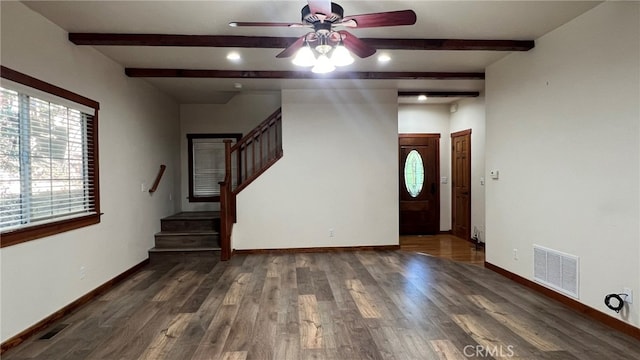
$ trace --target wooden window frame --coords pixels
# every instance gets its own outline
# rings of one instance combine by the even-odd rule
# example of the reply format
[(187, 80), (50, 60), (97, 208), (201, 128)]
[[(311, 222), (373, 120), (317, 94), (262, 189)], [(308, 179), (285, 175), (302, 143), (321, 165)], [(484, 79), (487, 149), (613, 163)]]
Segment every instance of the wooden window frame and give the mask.
[(93, 182), (94, 186), (92, 192), (94, 208), (95, 213), (68, 219), (64, 219), (41, 224), (23, 227), (5, 231), (0, 234), (0, 247), (6, 247), (88, 226), (99, 223), (101, 215), (100, 206), (99, 174), (98, 113), (100, 106), (98, 102), (80, 95), (30, 76), (0, 65), (0, 77), (53, 95), (91, 108), (95, 110), (93, 118), (93, 132), (91, 142), (93, 145), (89, 147), (89, 151), (95, 163), (90, 170), (89, 178), (93, 177)]
[(242, 138), (242, 133), (207, 133), (205, 134), (187, 134), (188, 144), (188, 183), (189, 191), (188, 198), (189, 202), (220, 202), (220, 196), (211, 196), (207, 197), (199, 196), (194, 196), (194, 179), (193, 156), (193, 139), (235, 139), (236, 143)]

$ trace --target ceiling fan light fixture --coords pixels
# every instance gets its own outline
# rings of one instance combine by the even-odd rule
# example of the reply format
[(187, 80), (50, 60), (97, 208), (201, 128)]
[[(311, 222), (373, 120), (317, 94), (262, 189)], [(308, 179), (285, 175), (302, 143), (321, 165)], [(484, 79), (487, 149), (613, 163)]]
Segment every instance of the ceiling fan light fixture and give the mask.
[(331, 58), (331, 62), (336, 66), (346, 66), (352, 64), (354, 61), (354, 59), (346, 47), (345, 48), (341, 41), (334, 49)]
[[(297, 23), (271, 22), (229, 22), (230, 27), (274, 27), (307, 28), (312, 30), (296, 40), (275, 56), (279, 58), (288, 58), (294, 55), (293, 64), (306, 67), (312, 67), (312, 72), (321, 73), (333, 71), (336, 66), (346, 66), (354, 62), (351, 52), (361, 58), (366, 58), (376, 54), (376, 49), (357, 37), (345, 30), (335, 30), (334, 28), (342, 27), (351, 28), (371, 28), (410, 25), (415, 25), (417, 18), (415, 12), (411, 9), (345, 16), (344, 9), (339, 5), (329, 0), (306, 0), (307, 4), (301, 9), (301, 21)], [(312, 62), (313, 52), (318, 53), (318, 59)], [(344, 47), (343, 38), (347, 43), (348, 49)], [(308, 44), (313, 43), (313, 48)], [(391, 59), (387, 57), (387, 61)]]
[(294, 65), (305, 67), (310, 67), (316, 65), (316, 59), (313, 51), (307, 43), (303, 47), (299, 49), (296, 55), (292, 61)]
[(322, 74), (331, 72), (335, 70), (335, 66), (334, 65), (331, 61), (325, 54), (321, 54), (318, 58), (316, 63), (314, 67), (312, 68), (312, 72), (315, 73)]

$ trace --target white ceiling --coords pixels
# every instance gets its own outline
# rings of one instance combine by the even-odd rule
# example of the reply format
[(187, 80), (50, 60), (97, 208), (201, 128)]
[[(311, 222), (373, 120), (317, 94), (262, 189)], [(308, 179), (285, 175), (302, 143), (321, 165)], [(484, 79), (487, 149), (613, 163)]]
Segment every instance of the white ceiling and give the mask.
[[(300, 22), (300, 10), (307, 2), (303, 0), (279, 1), (236, 1), (29, 1), (25, 4), (69, 32), (131, 33), (156, 34), (271, 36), (296, 37), (304, 35), (307, 29), (285, 28), (233, 28), (228, 26), (229, 21), (259, 21)], [(351, 30), (358, 37), (386, 38), (534, 40), (585, 12), (599, 3), (594, 1), (394, 1), (369, 1), (337, 0), (347, 15), (408, 9), (413, 9), (417, 15), (417, 24), (410, 26)], [(148, 78), (149, 82), (181, 103), (223, 103), (239, 91), (263, 91), (300, 88), (333, 87), (356, 88), (361, 87), (440, 91), (446, 90), (479, 91), (484, 90), (484, 82), (477, 80), (308, 80)], [(232, 70), (299, 70), (286, 59), (274, 58), (282, 49), (250, 49), (122, 46), (95, 46), (99, 51), (126, 67)], [(350, 71), (481, 72), (490, 64), (505, 56), (510, 52), (468, 51), (432, 51), (378, 50), (391, 56), (392, 60), (386, 64), (379, 64), (376, 56), (359, 60), (344, 69)], [(242, 60), (234, 63), (225, 58), (231, 50), (241, 54)], [(242, 83), (242, 90), (235, 89), (234, 83)], [(448, 98), (438, 102), (450, 102), (458, 99)]]

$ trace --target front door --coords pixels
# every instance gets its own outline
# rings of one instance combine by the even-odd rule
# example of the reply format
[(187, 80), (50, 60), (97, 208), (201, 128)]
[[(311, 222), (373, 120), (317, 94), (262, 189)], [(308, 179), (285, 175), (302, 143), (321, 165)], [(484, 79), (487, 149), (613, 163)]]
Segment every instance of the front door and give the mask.
[(399, 200), (400, 235), (436, 234), (439, 230), (440, 215), (439, 192), (439, 144), (440, 134), (399, 134)]
[(452, 151), (451, 155), (452, 161), (452, 231), (453, 235), (467, 240), (471, 238), (470, 230), (471, 224), (471, 140), (471, 129), (450, 134), (452, 138)]

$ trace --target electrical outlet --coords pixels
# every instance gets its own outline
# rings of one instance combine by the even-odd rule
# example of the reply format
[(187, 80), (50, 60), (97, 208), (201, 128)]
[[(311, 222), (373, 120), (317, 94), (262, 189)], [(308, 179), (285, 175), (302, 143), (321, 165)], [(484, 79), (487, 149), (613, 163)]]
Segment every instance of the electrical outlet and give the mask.
[(84, 279), (86, 276), (86, 268), (83, 266), (81, 266), (79, 272), (80, 279)]
[(623, 288), (622, 292), (620, 293), (628, 295), (625, 297), (623, 296), (624, 301), (630, 304), (634, 303), (633, 302), (633, 290), (630, 288)]
[(332, 228), (330, 229), (329, 230), (329, 237), (334, 237), (335, 235), (334, 229)]
[(519, 260), (518, 253), (518, 249), (513, 249), (513, 259), (515, 260)]
[(145, 192), (146, 190), (146, 185), (143, 181), (141, 184), (141, 192)]

